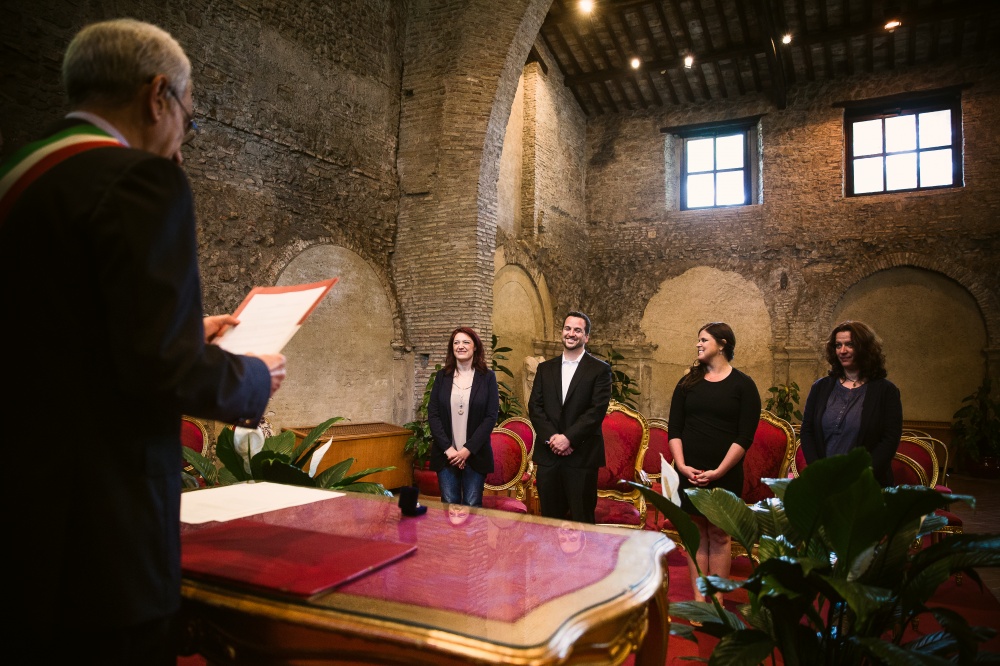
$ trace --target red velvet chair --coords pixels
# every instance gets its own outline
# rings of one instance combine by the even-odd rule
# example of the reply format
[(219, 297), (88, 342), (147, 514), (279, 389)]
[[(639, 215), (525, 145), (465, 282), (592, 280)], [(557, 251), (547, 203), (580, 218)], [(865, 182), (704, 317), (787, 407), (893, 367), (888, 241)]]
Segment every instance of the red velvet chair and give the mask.
[(791, 424), (766, 410), (762, 410), (752, 444), (745, 454), (743, 462), (744, 472), (744, 483), (741, 497), (748, 504), (754, 504), (764, 499), (775, 497), (770, 488), (761, 481), (765, 478), (783, 478), (787, 476), (795, 455), (796, 439)]
[[(643, 471), (652, 489), (656, 492), (662, 494), (661, 471), (661, 454), (669, 464), (673, 462), (673, 457), (669, 447), (668, 420), (659, 417), (648, 419), (649, 435), (649, 444), (647, 452), (644, 458)], [(658, 531), (664, 527), (664, 518), (655, 508), (647, 506), (647, 513), (646, 528)]]
[[(187, 416), (182, 416), (181, 423), (181, 439), (182, 445), (200, 454), (206, 455), (206, 448), (208, 444), (208, 436), (206, 427), (201, 421)], [(204, 486), (204, 479), (195, 471), (194, 467), (182, 459), (182, 467), (183, 471), (193, 476), (197, 479), (199, 485)]]
[[(894, 480), (897, 485), (921, 485), (933, 488), (940, 492), (951, 493), (950, 488), (938, 482), (941, 470), (934, 445), (926, 437), (902, 436), (892, 463)], [(959, 515), (947, 509), (937, 509), (934, 514), (947, 519), (947, 525), (933, 533), (936, 535), (961, 534), (964, 530), (963, 520)]]
[(532, 455), (535, 438), (535, 432), (529, 418), (521, 416), (511, 416), (497, 426), (511, 431), (519, 436), (525, 445), (527, 457), (527, 468), (520, 487), (525, 495), (517, 498), (528, 506), (530, 513), (537, 513), (537, 490), (535, 486), (535, 468), (532, 459)]
[(528, 462), (526, 445), (516, 433), (508, 429), (497, 427), (492, 432), (491, 439), (494, 461), (494, 471), (487, 475), (484, 488), (483, 507), (519, 513), (528, 513), (528, 507), (524, 500), (525, 496), (524, 482)]
[(595, 515), (597, 524), (642, 529), (646, 524), (646, 505), (644, 497), (638, 490), (622, 482), (624, 480), (643, 483), (643, 465), (649, 442), (649, 427), (645, 418), (637, 411), (612, 399), (601, 427), (605, 444), (606, 464), (598, 470), (598, 499)]

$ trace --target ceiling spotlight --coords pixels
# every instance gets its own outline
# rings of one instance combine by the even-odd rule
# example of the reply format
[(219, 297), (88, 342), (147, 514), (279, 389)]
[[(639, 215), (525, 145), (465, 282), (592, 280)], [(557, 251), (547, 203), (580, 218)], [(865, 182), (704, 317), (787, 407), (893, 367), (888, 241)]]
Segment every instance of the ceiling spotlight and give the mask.
[(783, 44), (787, 45), (791, 43), (792, 39), (792, 35), (789, 33), (785, 33), (787, 34), (784, 34), (781, 40)]
[(630, 61), (631, 66), (634, 70), (639, 68), (641, 64), (641, 60), (637, 57), (633, 57)]
[(593, 0), (580, 0), (578, 4), (580, 10), (585, 13), (591, 13), (593, 9)]
[(684, 58), (684, 67), (688, 69), (692, 68), (694, 60), (693, 56), (691, 55), (686, 55)]
[(890, 19), (884, 24), (884, 29), (888, 31), (892, 31), (902, 25), (900, 19)]

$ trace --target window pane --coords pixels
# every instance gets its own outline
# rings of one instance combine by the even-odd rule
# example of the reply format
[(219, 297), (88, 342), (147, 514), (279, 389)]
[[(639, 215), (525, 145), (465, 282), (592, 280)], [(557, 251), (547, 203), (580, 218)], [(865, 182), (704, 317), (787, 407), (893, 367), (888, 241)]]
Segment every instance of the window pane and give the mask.
[(880, 118), (874, 120), (858, 122), (853, 123), (853, 154), (856, 156), (869, 155), (882, 152), (882, 122)]
[(882, 157), (874, 157), (854, 160), (854, 189), (855, 193), (861, 193), (880, 192), (884, 190), (883, 183)]
[(909, 115), (887, 118), (885, 121), (886, 143), (886, 152), (894, 152), (916, 150), (916, 118), (913, 114)]
[(919, 115), (919, 125), (920, 147), (925, 148), (952, 144), (951, 130), (951, 110), (946, 110), (924, 113)]
[(886, 190), (891, 191), (905, 189), (912, 189), (917, 187), (916, 152), (886, 156)]
[(718, 173), (717, 182), (717, 205), (727, 205), (742, 204), (746, 203), (746, 195), (744, 187), (744, 171), (742, 170), (730, 171)]
[(687, 177), (687, 206), (690, 208), (712, 206), (714, 205), (714, 173), (692, 175)]
[(920, 152), (920, 187), (926, 187), (952, 185), (953, 181), (952, 149), (948, 149)]
[(688, 173), (702, 172), (712, 170), (714, 166), (714, 138), (708, 138), (706, 139), (693, 139), (687, 141), (687, 169)]
[(716, 138), (717, 162), (716, 169), (737, 169), (744, 167), (744, 136), (742, 133), (730, 136)]

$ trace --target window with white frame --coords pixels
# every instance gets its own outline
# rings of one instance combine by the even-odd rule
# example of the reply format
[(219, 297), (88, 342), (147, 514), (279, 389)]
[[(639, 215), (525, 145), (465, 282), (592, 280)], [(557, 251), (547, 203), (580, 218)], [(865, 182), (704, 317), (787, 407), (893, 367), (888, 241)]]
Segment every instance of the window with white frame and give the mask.
[(960, 96), (956, 90), (945, 94), (928, 95), (907, 99), (899, 96), (849, 105), (845, 111), (846, 165), (846, 194), (853, 196), (954, 187), (963, 185)]
[(670, 128), (665, 128), (663, 132), (676, 135), (680, 140), (681, 147), (679, 164), (680, 210), (686, 210), (750, 205), (754, 201), (752, 182), (757, 169), (753, 167), (756, 156), (756, 128), (759, 116), (732, 121)]

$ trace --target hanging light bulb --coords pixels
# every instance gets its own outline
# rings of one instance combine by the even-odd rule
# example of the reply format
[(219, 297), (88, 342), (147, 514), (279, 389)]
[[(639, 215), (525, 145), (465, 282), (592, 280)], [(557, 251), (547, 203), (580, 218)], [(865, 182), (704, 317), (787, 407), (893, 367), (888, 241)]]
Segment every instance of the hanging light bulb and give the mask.
[(588, 14), (592, 12), (593, 8), (593, 0), (580, 0), (578, 6), (581, 11)]
[(639, 68), (641, 64), (641, 60), (637, 57), (633, 57), (630, 62), (631, 66), (634, 70)]
[(688, 69), (691, 69), (693, 65), (694, 59), (692, 55), (686, 55), (684, 58), (684, 67)]

